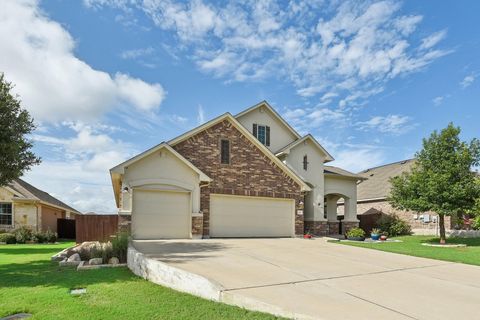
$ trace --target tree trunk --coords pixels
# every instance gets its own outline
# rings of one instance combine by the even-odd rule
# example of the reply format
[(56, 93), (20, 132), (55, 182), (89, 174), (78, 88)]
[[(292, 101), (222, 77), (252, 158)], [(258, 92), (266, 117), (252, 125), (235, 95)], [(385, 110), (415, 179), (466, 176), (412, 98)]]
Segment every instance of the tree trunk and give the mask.
[(445, 225), (444, 215), (443, 214), (439, 214), (439, 222), (440, 240), (440, 244), (445, 244), (446, 242)]

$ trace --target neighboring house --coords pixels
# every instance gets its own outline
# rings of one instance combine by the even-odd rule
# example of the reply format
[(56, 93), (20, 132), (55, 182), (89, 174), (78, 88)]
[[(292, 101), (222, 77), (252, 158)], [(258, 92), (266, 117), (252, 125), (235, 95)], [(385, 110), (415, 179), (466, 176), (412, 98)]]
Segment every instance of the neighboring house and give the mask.
[(78, 211), (45, 192), (36, 188), (28, 183), (20, 179), (16, 179), (6, 186), (0, 188), (0, 230), (11, 230), (23, 226), (30, 227), (32, 230), (43, 231), (49, 230), (57, 232), (57, 219), (63, 218), (66, 219), (74, 219)]
[[(363, 214), (372, 209), (372, 208), (387, 214), (395, 214), (407, 222), (411, 227), (413, 232), (419, 234), (435, 234), (438, 229), (438, 214), (431, 212), (415, 212), (395, 209), (388, 203), (387, 198), (391, 190), (390, 178), (401, 175), (404, 172), (408, 172), (414, 163), (414, 159), (411, 159), (367, 169), (358, 174), (367, 179), (359, 183), (357, 187), (357, 195), (358, 199), (357, 206), (357, 211), (359, 215)], [(448, 231), (454, 227), (451, 217), (445, 216), (445, 226)]]
[[(119, 214), (131, 218), (131, 231), (134, 239), (233, 237), (291, 237), (308, 232), (318, 235), (339, 234), (339, 225), (336, 214), (336, 204), (328, 200), (343, 198), (347, 204), (344, 229), (359, 225), (356, 216), (356, 185), (362, 177), (324, 164), (334, 159), (311, 135), (301, 136), (266, 102), (262, 102), (234, 116), (226, 113), (167, 142), (163, 142), (156, 146), (111, 169), (110, 173)], [(324, 198), (334, 209), (324, 211)]]

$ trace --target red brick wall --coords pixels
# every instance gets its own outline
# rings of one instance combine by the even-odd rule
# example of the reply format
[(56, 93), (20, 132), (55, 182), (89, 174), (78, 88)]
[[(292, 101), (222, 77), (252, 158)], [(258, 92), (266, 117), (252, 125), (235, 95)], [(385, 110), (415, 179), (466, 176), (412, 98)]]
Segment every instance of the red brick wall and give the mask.
[[(201, 188), (201, 209), (203, 213), (203, 236), (209, 236), (209, 222), (210, 194), (215, 193), (237, 195), (296, 199), (296, 208), (300, 208), (299, 201), (304, 201), (300, 186), (286, 174), (227, 120), (225, 120), (177, 144), (173, 148), (206, 174), (213, 179), (212, 183), (208, 186)], [(220, 164), (220, 139), (228, 139), (230, 143), (230, 164)], [(296, 216), (296, 234), (303, 234), (303, 216)]]

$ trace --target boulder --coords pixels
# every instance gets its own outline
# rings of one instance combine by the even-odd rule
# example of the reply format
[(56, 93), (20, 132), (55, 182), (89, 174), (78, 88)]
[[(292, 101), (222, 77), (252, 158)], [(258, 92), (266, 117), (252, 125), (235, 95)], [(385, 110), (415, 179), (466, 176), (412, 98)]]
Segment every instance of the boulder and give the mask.
[(89, 265), (101, 265), (103, 263), (103, 259), (101, 258), (93, 258), (89, 260)]
[(108, 264), (110, 264), (114, 265), (119, 264), (119, 259), (117, 257), (113, 257), (109, 259)]
[(67, 260), (67, 262), (80, 261), (81, 261), (80, 255), (78, 253), (74, 253), (74, 254), (70, 256)]

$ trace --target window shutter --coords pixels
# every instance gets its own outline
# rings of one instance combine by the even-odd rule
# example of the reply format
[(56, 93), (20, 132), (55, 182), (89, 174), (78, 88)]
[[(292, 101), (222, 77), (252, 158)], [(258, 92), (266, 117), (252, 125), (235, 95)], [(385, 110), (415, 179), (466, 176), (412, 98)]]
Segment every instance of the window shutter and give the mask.
[(266, 126), (266, 146), (270, 146), (270, 127), (268, 126)]
[(253, 124), (253, 136), (257, 138), (257, 124)]

